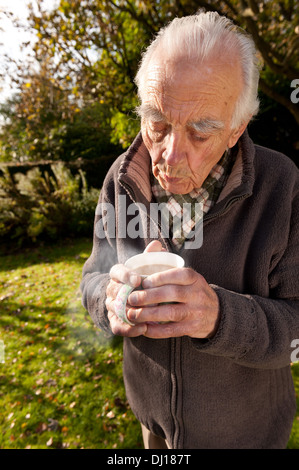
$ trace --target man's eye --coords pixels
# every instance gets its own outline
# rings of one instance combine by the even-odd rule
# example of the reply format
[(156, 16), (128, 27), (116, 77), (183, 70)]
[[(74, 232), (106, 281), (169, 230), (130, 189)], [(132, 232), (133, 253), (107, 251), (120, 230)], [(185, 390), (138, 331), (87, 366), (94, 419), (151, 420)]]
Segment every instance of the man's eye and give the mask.
[(151, 122), (149, 125), (149, 129), (151, 137), (154, 142), (161, 142), (167, 134), (169, 129), (169, 126), (164, 122)]
[(152, 122), (150, 123), (150, 127), (153, 132), (162, 132), (166, 130), (167, 128), (167, 127), (166, 123), (157, 121), (159, 122)]
[(197, 142), (206, 142), (209, 138), (209, 136), (202, 135), (196, 134), (191, 134), (192, 139)]

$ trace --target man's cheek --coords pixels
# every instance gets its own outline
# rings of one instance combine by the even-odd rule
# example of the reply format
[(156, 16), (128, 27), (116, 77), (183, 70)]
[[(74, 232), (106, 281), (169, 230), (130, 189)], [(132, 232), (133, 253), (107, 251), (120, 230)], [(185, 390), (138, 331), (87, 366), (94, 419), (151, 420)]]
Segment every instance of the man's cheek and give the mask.
[(153, 146), (150, 152), (151, 159), (153, 164), (155, 165), (159, 163), (161, 161), (162, 157), (162, 151), (154, 145)]
[(149, 132), (147, 128), (143, 127), (145, 128), (141, 128), (141, 130), (143, 141), (148, 151), (151, 152), (153, 145), (153, 140), (151, 137)]
[(159, 163), (162, 158), (163, 149), (161, 145), (151, 141), (144, 140), (144, 143), (150, 155), (152, 163), (155, 165), (155, 164)]

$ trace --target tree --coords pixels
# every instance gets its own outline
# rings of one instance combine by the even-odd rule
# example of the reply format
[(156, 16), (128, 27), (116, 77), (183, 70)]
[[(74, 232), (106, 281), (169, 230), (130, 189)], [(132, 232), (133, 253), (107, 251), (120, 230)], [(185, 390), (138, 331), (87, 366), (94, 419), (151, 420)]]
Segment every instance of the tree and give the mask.
[(33, 157), (38, 158), (53, 159), (58, 149), (60, 140), (65, 132), (64, 120), (67, 120), (70, 116), (72, 108), (64, 91), (51, 75), (51, 67), (45, 60), (41, 65), (38, 72), (29, 72), (20, 85), (20, 92), (19, 96), (12, 99), (2, 108), (2, 116), (5, 116), (10, 132), (2, 133), (2, 152), (7, 155), (16, 155), (29, 158)]
[[(299, 3), (295, 0), (266, 0), (257, 2), (256, 0), (158, 0), (61, 0), (55, 9), (49, 12), (44, 10), (44, 0), (40, 0), (37, 12), (31, 7), (29, 19), (31, 27), (36, 31), (38, 39), (34, 47), (34, 56), (38, 62), (47, 64), (50, 78), (55, 82), (57, 89), (67, 94), (66, 108), (74, 106), (80, 109), (87, 108), (95, 103), (101, 103), (107, 110), (112, 128), (111, 139), (115, 142), (127, 147), (138, 130), (139, 124), (132, 112), (137, 104), (136, 90), (134, 80), (141, 54), (158, 30), (173, 18), (196, 13), (199, 8), (216, 11), (227, 16), (252, 35), (260, 54), (262, 63), (260, 87), (264, 116), (268, 124), (274, 115), (280, 127), (284, 127), (281, 140), (289, 139), (291, 151), (298, 139), (299, 115), (299, 106), (290, 99), (293, 80), (299, 78)], [(269, 108), (273, 111), (271, 117), (266, 113)], [(284, 120), (279, 121), (281, 114)], [(263, 114), (259, 122), (263, 121)]]
[(68, 161), (77, 158), (94, 158), (99, 155), (108, 154), (119, 149), (117, 145), (111, 143), (112, 138), (111, 119), (109, 108), (100, 102), (82, 102), (76, 95), (76, 89), (70, 90), (69, 82), (71, 78), (67, 77), (65, 84), (53, 72), (52, 57), (45, 58), (41, 57), (38, 71), (29, 68), (27, 74), (23, 76), (19, 84), (19, 94), (9, 100), (0, 107), (0, 112), (4, 121), (0, 135), (0, 160), (6, 161), (11, 160), (21, 161), (28, 160), (61, 160)]

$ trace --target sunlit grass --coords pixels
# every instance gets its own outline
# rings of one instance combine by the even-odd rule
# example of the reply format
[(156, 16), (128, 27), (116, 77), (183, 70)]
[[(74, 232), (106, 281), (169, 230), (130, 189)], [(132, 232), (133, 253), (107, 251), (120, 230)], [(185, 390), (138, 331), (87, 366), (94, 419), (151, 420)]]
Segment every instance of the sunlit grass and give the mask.
[(292, 365), (292, 372), (295, 388), (297, 403), (297, 411), (296, 416), (293, 423), (293, 426), (291, 434), (288, 445), (289, 450), (290, 449), (299, 449), (299, 363), (297, 362)]
[(79, 286), (83, 264), (90, 252), (90, 241), (81, 240), (60, 246), (26, 250), (22, 253), (1, 257), (0, 286), (0, 338), (4, 344), (4, 363), (0, 363), (0, 448), (141, 448), (140, 427), (127, 404), (122, 379), (122, 339), (108, 340), (93, 324), (89, 316), (81, 305)]
[[(0, 339), (4, 345), (4, 362), (0, 364), (0, 448), (80, 448), (97, 449), (128, 448), (133, 449), (143, 448), (139, 424), (133, 415), (126, 400), (122, 378), (122, 340), (117, 338), (112, 341), (94, 326), (88, 314), (82, 306), (79, 288), (83, 264), (92, 250), (90, 240), (67, 241), (64, 245), (23, 250), (19, 253), (0, 257)], [(299, 414), (297, 412), (288, 448), (299, 449)], [(299, 411), (299, 363), (292, 366)]]

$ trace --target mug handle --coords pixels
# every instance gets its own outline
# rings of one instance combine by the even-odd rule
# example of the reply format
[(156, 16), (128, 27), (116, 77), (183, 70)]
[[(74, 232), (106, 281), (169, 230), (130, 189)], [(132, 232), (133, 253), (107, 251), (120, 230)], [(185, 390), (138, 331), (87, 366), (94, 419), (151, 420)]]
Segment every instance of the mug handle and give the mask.
[(136, 326), (128, 320), (126, 313), (126, 306), (128, 297), (130, 293), (136, 288), (125, 284), (119, 289), (115, 302), (115, 311), (118, 318), (124, 322), (132, 326)]

